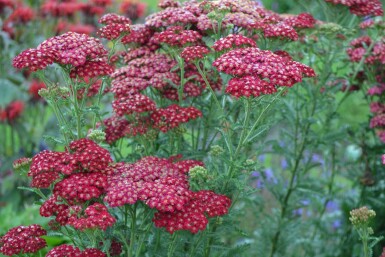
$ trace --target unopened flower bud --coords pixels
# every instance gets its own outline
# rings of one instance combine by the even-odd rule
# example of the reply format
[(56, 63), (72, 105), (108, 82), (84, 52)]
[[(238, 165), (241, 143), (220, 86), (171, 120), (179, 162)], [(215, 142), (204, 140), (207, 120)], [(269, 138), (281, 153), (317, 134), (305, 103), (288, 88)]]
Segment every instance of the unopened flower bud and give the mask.
[(19, 172), (28, 171), (29, 169), (29, 167), (33, 159), (24, 157), (19, 159), (18, 159), (13, 162), (13, 166), (14, 170)]
[(217, 145), (213, 145), (211, 148), (210, 152), (209, 152), (212, 156), (216, 157), (219, 156), (224, 153), (224, 149), (221, 146)]
[(334, 23), (322, 23), (319, 28), (321, 32), (328, 33), (339, 33), (343, 32), (343, 28), (338, 24)]
[(189, 170), (189, 174), (192, 179), (206, 179), (208, 176), (208, 170), (205, 168), (201, 166), (195, 166)]
[(96, 129), (97, 130), (91, 130), (91, 131), (88, 135), (87, 137), (92, 140), (98, 143), (104, 142), (106, 139), (106, 133), (100, 130)]
[(355, 210), (350, 211), (350, 216), (349, 220), (352, 222), (353, 226), (358, 226), (367, 225), (373, 217), (377, 216), (376, 215), (375, 211), (371, 210), (370, 210), (365, 206), (358, 209), (353, 209)]

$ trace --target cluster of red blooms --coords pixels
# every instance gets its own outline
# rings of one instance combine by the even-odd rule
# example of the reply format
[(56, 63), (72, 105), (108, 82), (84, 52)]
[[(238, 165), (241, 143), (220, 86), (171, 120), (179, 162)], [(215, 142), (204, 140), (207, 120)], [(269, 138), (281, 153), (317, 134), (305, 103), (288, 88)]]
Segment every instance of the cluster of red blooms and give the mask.
[(250, 38), (237, 34), (232, 34), (220, 39), (215, 42), (212, 48), (216, 51), (218, 52), (226, 50), (230, 50), (234, 48), (239, 48), (243, 46), (248, 47), (246, 46), (253, 47), (257, 47), (255, 41)]
[[(93, 228), (105, 229), (115, 223), (115, 219), (109, 214), (106, 207), (98, 203), (92, 203), (93, 200), (99, 198), (106, 192), (107, 182), (107, 175), (110, 171), (109, 165), (112, 161), (109, 152), (92, 141), (87, 139), (82, 139), (72, 142), (69, 146), (69, 151), (63, 152), (44, 151), (33, 157), (28, 176), (32, 176), (32, 186), (40, 188), (48, 188), (55, 182), (52, 196), (40, 207), (40, 214), (45, 217), (56, 216), (55, 221), (61, 225), (71, 225), (78, 229)], [(86, 202), (92, 204), (85, 208)]]
[[(351, 47), (346, 50), (351, 62), (360, 62), (362, 59), (366, 65), (370, 65), (376, 79), (372, 87), (368, 89), (367, 94), (375, 99), (370, 105), (370, 110), (373, 115), (370, 121), (370, 128), (374, 128), (378, 137), (382, 142), (385, 142), (385, 106), (383, 96), (385, 89), (384, 78), (382, 66), (385, 62), (385, 45), (383, 37), (379, 40), (375, 41), (370, 37), (365, 35), (351, 41), (350, 44)], [(365, 83), (368, 77), (362, 70), (355, 79), (355, 80), (361, 84)], [(373, 22), (361, 27), (365, 29), (371, 26), (374, 22)]]
[[(117, 117), (108, 119), (104, 122), (106, 127), (106, 136), (109, 143), (124, 136), (134, 136), (139, 134), (147, 133), (144, 125), (164, 132), (201, 115), (199, 111), (193, 107), (181, 108), (171, 107), (164, 109), (158, 109), (153, 101), (148, 97), (141, 93), (145, 89), (150, 86), (154, 88), (164, 97), (178, 101), (178, 94), (177, 89), (170, 84), (180, 86), (180, 77), (177, 71), (171, 71), (177, 62), (164, 54), (154, 52), (159, 47), (153, 38), (160, 34), (156, 34), (147, 26), (135, 26), (134, 24), (132, 33), (123, 37), (122, 42), (135, 46), (139, 45), (139, 47), (133, 49), (124, 54), (124, 59), (127, 63), (127, 66), (117, 69), (112, 75), (113, 78), (111, 90), (115, 95), (115, 99), (113, 102), (113, 108), (117, 116), (131, 115), (130, 120), (135, 120), (135, 122), (125, 122), (120, 118)], [(196, 96), (200, 95), (204, 86), (204, 82), (196, 71), (193, 74), (194, 66), (186, 67), (185, 78), (198, 75), (196, 79), (192, 79), (184, 85), (184, 96)], [(165, 112), (167, 112), (167, 118), (165, 118)]]
[(85, 2), (80, 1), (76, 0), (63, 0), (59, 1), (55, 0), (46, 0), (41, 6), (41, 12), (45, 15), (50, 15), (56, 17), (69, 17), (74, 15), (79, 12), (83, 12), (83, 13), (88, 16), (101, 15), (106, 12), (106, 8), (112, 4), (112, 0), (93, 0)]
[(39, 225), (34, 224), (29, 226), (21, 226), (15, 227), (9, 230), (4, 236), (0, 237), (0, 253), (1, 253), (7, 256), (17, 255), (20, 254), (33, 253), (47, 246), (46, 241), (41, 237), (48, 233)]
[(19, 117), (20, 117), (23, 111), (24, 111), (25, 105), (23, 101), (17, 100), (8, 104), (4, 109), (0, 108), (0, 122), (7, 122), (11, 124), (12, 123)]
[(287, 55), (281, 56), (273, 53), (267, 50), (261, 50), (256, 47), (250, 47), (246, 48), (241, 48), (233, 50), (224, 54), (214, 61), (213, 66), (222, 72), (235, 76), (230, 81), (226, 91), (236, 97), (245, 96), (254, 96), (256, 97), (262, 94), (271, 94), (276, 92), (275, 86), (285, 86), (290, 87), (299, 82), (301, 82), (303, 77), (314, 77), (315, 75), (314, 70), (303, 64), (291, 60)]
[(78, 76), (82, 78), (91, 78), (109, 74), (113, 72), (113, 67), (108, 64), (106, 59), (107, 51), (98, 39), (89, 36), (84, 34), (80, 34), (72, 32), (68, 32), (60, 36), (56, 36), (46, 40), (39, 45), (36, 49), (27, 49), (14, 58), (13, 62), (13, 66), (20, 69), (27, 68), (31, 71), (40, 70), (55, 62), (61, 64), (68, 64), (72, 66), (70, 76), (74, 78)]
[(258, 5), (257, 1), (241, 0), (232, 1), (230, 0), (224, 0), (220, 1), (203, 1), (202, 3), (194, 1), (188, 1), (182, 4), (174, 1), (167, 1), (159, 5), (165, 10), (152, 14), (146, 18), (146, 25), (153, 27), (158, 28), (176, 25), (192, 25), (196, 26), (201, 34), (205, 34), (208, 31), (216, 31), (219, 27), (218, 21), (209, 16), (213, 13), (210, 11), (226, 10), (227, 12), (221, 22), (221, 27), (225, 29), (227, 25), (233, 25), (245, 29), (249, 33), (254, 34), (258, 31), (263, 31), (266, 37), (286, 38), (293, 40), (298, 40), (298, 35), (296, 29), (310, 28), (314, 27), (315, 19), (309, 14), (302, 14), (289, 17), (277, 14)]
[(187, 62), (191, 62), (191, 61), (203, 59), (205, 55), (209, 54), (209, 52), (210, 52), (208, 48), (201, 46), (191, 46), (184, 48), (184, 49), (181, 53), (181, 57)]
[[(3, 0), (1, 1), (0, 2), (0, 18), (2, 18), (3, 19), (2, 30), (7, 33), (12, 37), (10, 38), (14, 38), (16, 33), (15, 28), (15, 26), (25, 24), (34, 19), (34, 18), (36, 14), (34, 10), (27, 6), (22, 5), (21, 2), (18, 2), (14, 0)], [(8, 12), (4, 11), (9, 8), (11, 11), (8, 17), (3, 16)]]
[(69, 245), (62, 245), (55, 247), (47, 253), (46, 257), (77, 257), (81, 256), (88, 257), (106, 257), (107, 255), (98, 249), (94, 248), (88, 248), (83, 251), (82, 252), (79, 248)]
[[(375, 42), (368, 36), (363, 36), (355, 39), (350, 43), (351, 47), (347, 49), (347, 53), (349, 57), (352, 62), (360, 62), (365, 57), (365, 63), (369, 64), (373, 64), (377, 62), (383, 64), (385, 63), (385, 44), (383, 38)], [(368, 52), (368, 47), (374, 44), (370, 52)]]
[(121, 3), (120, 8), (119, 8), (121, 13), (126, 16), (128, 17), (132, 20), (136, 20), (143, 17), (145, 15), (147, 7), (147, 4), (139, 0), (123, 0)]
[(165, 227), (167, 231), (171, 234), (178, 230), (187, 230), (192, 232), (190, 233), (196, 233), (200, 230), (204, 230), (208, 222), (207, 218), (205, 214), (209, 217), (221, 216), (227, 214), (229, 208), (231, 204), (231, 200), (227, 196), (215, 194), (213, 191), (201, 190), (203, 191), (193, 192), (189, 202), (185, 205), (183, 209), (173, 212), (163, 212), (161, 211), (156, 213), (153, 221), (156, 227)]
[(168, 27), (165, 31), (157, 33), (156, 32), (152, 38), (152, 42), (158, 44), (164, 43), (173, 46), (179, 46), (179, 47), (183, 46), (187, 44), (195, 44), (200, 43), (202, 36), (199, 32), (192, 30), (186, 30), (181, 26), (170, 26), (172, 27)]
[(206, 214), (210, 217), (225, 215), (228, 211), (232, 201), (227, 197), (223, 195), (218, 195), (211, 191), (203, 191), (193, 192), (189, 190), (188, 178), (187, 174), (191, 167), (199, 166), (203, 166), (202, 162), (190, 160), (181, 161), (176, 158), (171, 158), (167, 159), (155, 157), (146, 157), (133, 164), (118, 163), (114, 168), (114, 172), (108, 176), (108, 185), (107, 194), (104, 200), (114, 207), (129, 204), (133, 204), (140, 200), (145, 202), (150, 208), (154, 208), (158, 210), (153, 221), (157, 227), (165, 227), (171, 234), (177, 230), (187, 230), (196, 233), (200, 230), (204, 230), (208, 222)]
[(157, 128), (163, 132), (166, 132), (171, 129), (178, 127), (182, 123), (186, 123), (190, 120), (192, 120), (202, 116), (202, 113), (197, 109), (193, 107), (184, 107), (174, 104), (165, 108), (161, 108), (156, 110), (151, 114), (151, 118), (154, 123), (154, 127)]
[(329, 2), (335, 4), (341, 4), (349, 7), (350, 12), (358, 16), (367, 16), (371, 15), (376, 16), (382, 16), (383, 14), (382, 4), (380, 0), (326, 0), (324, 1)]
[(115, 218), (110, 215), (106, 206), (102, 204), (98, 203), (94, 203), (86, 208), (84, 212), (84, 217), (79, 217), (73, 214), (69, 217), (68, 221), (68, 225), (70, 225), (79, 230), (98, 228), (102, 230), (105, 230), (116, 222)]
[(97, 34), (103, 38), (110, 40), (116, 39), (120, 36), (129, 33), (131, 29), (130, 28), (130, 24), (132, 24), (132, 22), (129, 18), (115, 14), (107, 14), (105, 15), (99, 19), (99, 23), (104, 24), (105, 24), (105, 26), (98, 30)]

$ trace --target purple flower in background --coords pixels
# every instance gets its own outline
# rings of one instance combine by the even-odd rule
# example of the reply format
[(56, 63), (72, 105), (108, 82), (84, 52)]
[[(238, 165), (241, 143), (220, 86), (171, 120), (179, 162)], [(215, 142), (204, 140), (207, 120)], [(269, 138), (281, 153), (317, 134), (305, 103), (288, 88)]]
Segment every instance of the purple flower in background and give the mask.
[(322, 165), (326, 164), (325, 163), (325, 162), (321, 155), (317, 154), (313, 154), (311, 158), (312, 162), (316, 163), (320, 163)]
[(340, 219), (336, 219), (332, 224), (333, 229), (337, 229), (341, 227), (342, 225), (342, 223)]
[(281, 161), (281, 168), (284, 170), (288, 168), (288, 164), (286, 158), (282, 158)]
[(332, 200), (329, 200), (326, 205), (326, 211), (329, 212), (334, 212), (339, 210), (340, 208), (339, 209), (339, 204)]
[(311, 214), (311, 210), (305, 208), (303, 207), (307, 207), (310, 203), (310, 200), (306, 199), (302, 200), (300, 202), (302, 205), (302, 207), (297, 209), (293, 210), (293, 215), (298, 216), (304, 216), (302, 215), (310, 216)]
[(271, 182), (275, 184), (278, 182), (274, 175), (273, 170), (270, 168), (266, 168), (264, 172), (265, 174), (266, 180), (267, 182)]
[(277, 184), (278, 182), (277, 178), (275, 177), (272, 169), (270, 168), (266, 168), (262, 173), (257, 171), (252, 172), (252, 177), (256, 179), (255, 186), (257, 188), (263, 188), (265, 182), (266, 183), (270, 183)]
[(266, 158), (265, 154), (260, 155), (258, 157), (258, 161), (263, 162), (264, 162)]

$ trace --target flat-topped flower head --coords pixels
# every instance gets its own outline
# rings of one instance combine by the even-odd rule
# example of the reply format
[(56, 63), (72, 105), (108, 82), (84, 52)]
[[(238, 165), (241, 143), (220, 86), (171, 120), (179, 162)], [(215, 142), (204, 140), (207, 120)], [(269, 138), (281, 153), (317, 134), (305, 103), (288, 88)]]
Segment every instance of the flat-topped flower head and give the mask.
[(78, 216), (74, 215), (70, 217), (68, 221), (68, 225), (70, 225), (79, 230), (92, 229), (98, 229), (105, 230), (109, 227), (113, 226), (115, 224), (116, 220), (108, 211), (107, 207), (105, 205), (98, 203), (94, 203), (86, 208), (83, 215)]
[(21, 254), (34, 253), (43, 248), (47, 246), (46, 241), (40, 237), (48, 234), (40, 225), (34, 224), (29, 226), (21, 226), (15, 227), (9, 230), (4, 236), (0, 237), (0, 253), (1, 253), (7, 256), (11, 256)]
[(315, 26), (316, 20), (311, 14), (307, 13), (300, 13), (302, 14), (291, 16), (290, 16), (284, 19), (284, 23), (285, 23), (290, 26), (296, 28), (312, 28)]
[(113, 101), (112, 106), (115, 112), (118, 116), (122, 116), (128, 114), (139, 113), (151, 111), (155, 110), (156, 108), (155, 102), (148, 97), (142, 94), (133, 94), (125, 97), (121, 97)]
[(232, 34), (220, 39), (214, 43), (213, 48), (214, 50), (218, 52), (235, 48), (246, 47), (255, 47), (257, 46), (254, 40), (251, 39), (242, 35), (236, 34)]
[(235, 77), (230, 80), (226, 89), (226, 93), (227, 93), (237, 98), (242, 97), (257, 97), (261, 95), (268, 94), (272, 94), (277, 92), (275, 85), (263, 80), (256, 76), (245, 76), (243, 77)]
[(290, 87), (299, 82), (301, 82), (303, 77), (314, 77), (315, 73), (313, 69), (303, 64), (290, 60), (286, 56), (282, 57), (267, 50), (263, 50), (253, 47), (246, 48), (236, 49), (224, 54), (213, 62), (213, 66), (217, 68), (220, 71), (235, 76), (246, 76), (248, 75), (257, 76), (261, 79), (267, 79), (272, 84), (280, 86), (286, 86)]
[(197, 118), (202, 116), (202, 112), (194, 107), (182, 107), (178, 105), (174, 104), (166, 108), (158, 109), (154, 110), (151, 114), (151, 118), (154, 124), (153, 126), (158, 129), (165, 133), (169, 130), (177, 127), (181, 124)]
[(191, 46), (184, 48), (184, 49), (181, 54), (181, 57), (187, 62), (195, 61), (196, 60), (203, 59), (205, 55), (206, 55), (210, 52), (209, 49), (203, 46)]
[(94, 248), (87, 248), (83, 251), (82, 251), (78, 248), (74, 246), (68, 245), (61, 245), (55, 247), (47, 253), (46, 257), (81, 257), (79, 256), (86, 257), (106, 257), (107, 255), (98, 249)]
[(208, 223), (208, 220), (206, 216), (211, 217), (221, 216), (227, 214), (232, 201), (226, 196), (217, 194), (212, 191), (202, 190), (203, 191), (194, 192), (190, 200), (181, 210), (173, 212), (166, 212), (162, 211), (155, 213), (153, 221), (156, 227), (165, 227), (167, 231), (171, 234), (179, 230), (187, 230), (194, 234), (205, 229)]
[(158, 4), (158, 7), (164, 9), (168, 8), (169, 7), (180, 7), (181, 5), (178, 1), (174, 0), (160, 0)]
[(107, 56), (107, 51), (98, 39), (86, 35), (73, 32), (68, 32), (62, 35), (53, 37), (44, 41), (35, 49), (27, 49), (14, 58), (13, 62), (13, 66), (20, 69), (23, 68), (29, 68), (30, 71), (40, 70), (55, 62), (61, 64), (69, 64), (74, 67), (84, 65), (89, 60), (90, 60)]
[(112, 161), (111, 157), (109, 152), (91, 140), (87, 139), (80, 139), (70, 143), (69, 147), (72, 152), (67, 152), (43, 151), (33, 157), (28, 176), (32, 176), (32, 187), (47, 188), (55, 181), (64, 175), (69, 175), (77, 171), (80, 172), (93, 172), (108, 173), (108, 166)]
[(272, 38), (289, 39), (294, 41), (298, 40), (298, 34), (295, 29), (291, 26), (283, 22), (280, 23), (267, 25), (264, 29), (264, 36), (268, 38)]
[(109, 13), (104, 15), (97, 21), (102, 24), (132, 24), (132, 21), (127, 17), (113, 13)]
[(189, 11), (182, 8), (176, 7), (170, 7), (166, 9), (148, 16), (146, 18), (145, 24), (148, 26), (157, 28), (161, 27), (165, 27), (173, 25), (181, 24), (185, 25), (186, 24), (194, 24), (197, 22), (197, 18), (194, 14)]
[(380, 0), (324, 0), (327, 2), (344, 5), (349, 7), (350, 12), (358, 16), (381, 16), (383, 15), (383, 11), (382, 4)]
[(112, 207), (121, 206), (127, 204), (133, 204), (140, 200), (144, 201), (149, 207), (154, 208), (158, 210), (171, 212), (182, 209), (184, 205), (188, 202), (191, 196), (191, 191), (189, 190), (188, 179), (186, 169), (194, 165), (204, 165), (200, 162), (186, 163), (182, 161), (178, 161), (150, 156), (143, 158), (135, 163), (129, 164), (119, 163), (114, 168), (114, 173), (108, 177), (108, 184), (107, 195), (104, 200)]
[(70, 75), (71, 78), (77, 78), (77, 77), (85, 79), (98, 77), (108, 75), (114, 72), (114, 68), (110, 65), (104, 60), (94, 60), (92, 61), (87, 61), (83, 64), (79, 66), (78, 66), (71, 70)]
[(173, 26), (168, 28), (164, 31), (163, 32), (155, 33), (151, 40), (155, 43), (158, 44), (164, 43), (173, 46), (182, 46), (188, 44), (195, 44), (199, 43), (202, 37), (202, 35), (198, 32), (194, 30), (186, 30), (181, 26)]
[(154, 32), (149, 26), (142, 24), (136, 24), (131, 26), (131, 32), (127, 35), (125, 35), (120, 41), (124, 44), (134, 43), (142, 45), (146, 44), (150, 39), (154, 33)]

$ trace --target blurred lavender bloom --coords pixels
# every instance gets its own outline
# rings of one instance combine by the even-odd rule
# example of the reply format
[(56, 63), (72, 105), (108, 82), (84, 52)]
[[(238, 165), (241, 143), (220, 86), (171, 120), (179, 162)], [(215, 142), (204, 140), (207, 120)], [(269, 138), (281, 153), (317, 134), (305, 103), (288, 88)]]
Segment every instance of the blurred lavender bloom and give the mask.
[(341, 220), (337, 219), (332, 223), (332, 225), (333, 229), (337, 229), (341, 227), (342, 225), (342, 224)]
[(320, 163), (322, 165), (326, 164), (325, 163), (325, 162), (321, 155), (317, 154), (313, 154), (311, 158), (312, 158), (311, 161), (315, 163)]
[(277, 178), (275, 177), (273, 172), (271, 168), (266, 168), (262, 174), (264, 175), (261, 175), (261, 173), (257, 171), (252, 172), (251, 176), (256, 179), (255, 183), (255, 187), (258, 188), (263, 188), (265, 182), (270, 183), (277, 184)]
[(327, 202), (326, 207), (326, 211), (330, 213), (330, 212), (334, 212), (339, 210), (340, 208), (338, 203), (332, 200), (331, 200)]
[[(310, 202), (310, 200), (306, 199), (302, 200), (300, 202), (302, 206), (302, 207), (297, 209), (293, 210), (293, 215), (298, 216), (304, 216), (302, 215), (306, 214), (306, 216), (310, 216), (311, 215), (311, 211), (304, 208), (303, 207), (305, 207), (309, 206)], [(305, 211), (306, 209), (306, 213)]]
[(288, 168), (288, 164), (286, 158), (282, 158), (281, 161), (281, 168), (284, 170)]
[(272, 169), (270, 168), (266, 168), (264, 173), (265, 173), (266, 180), (267, 182), (271, 182), (275, 184), (277, 184), (278, 181), (277, 181), (276, 177), (275, 177)]
[(260, 155), (258, 157), (258, 161), (263, 162), (264, 162), (266, 158), (265, 154)]

